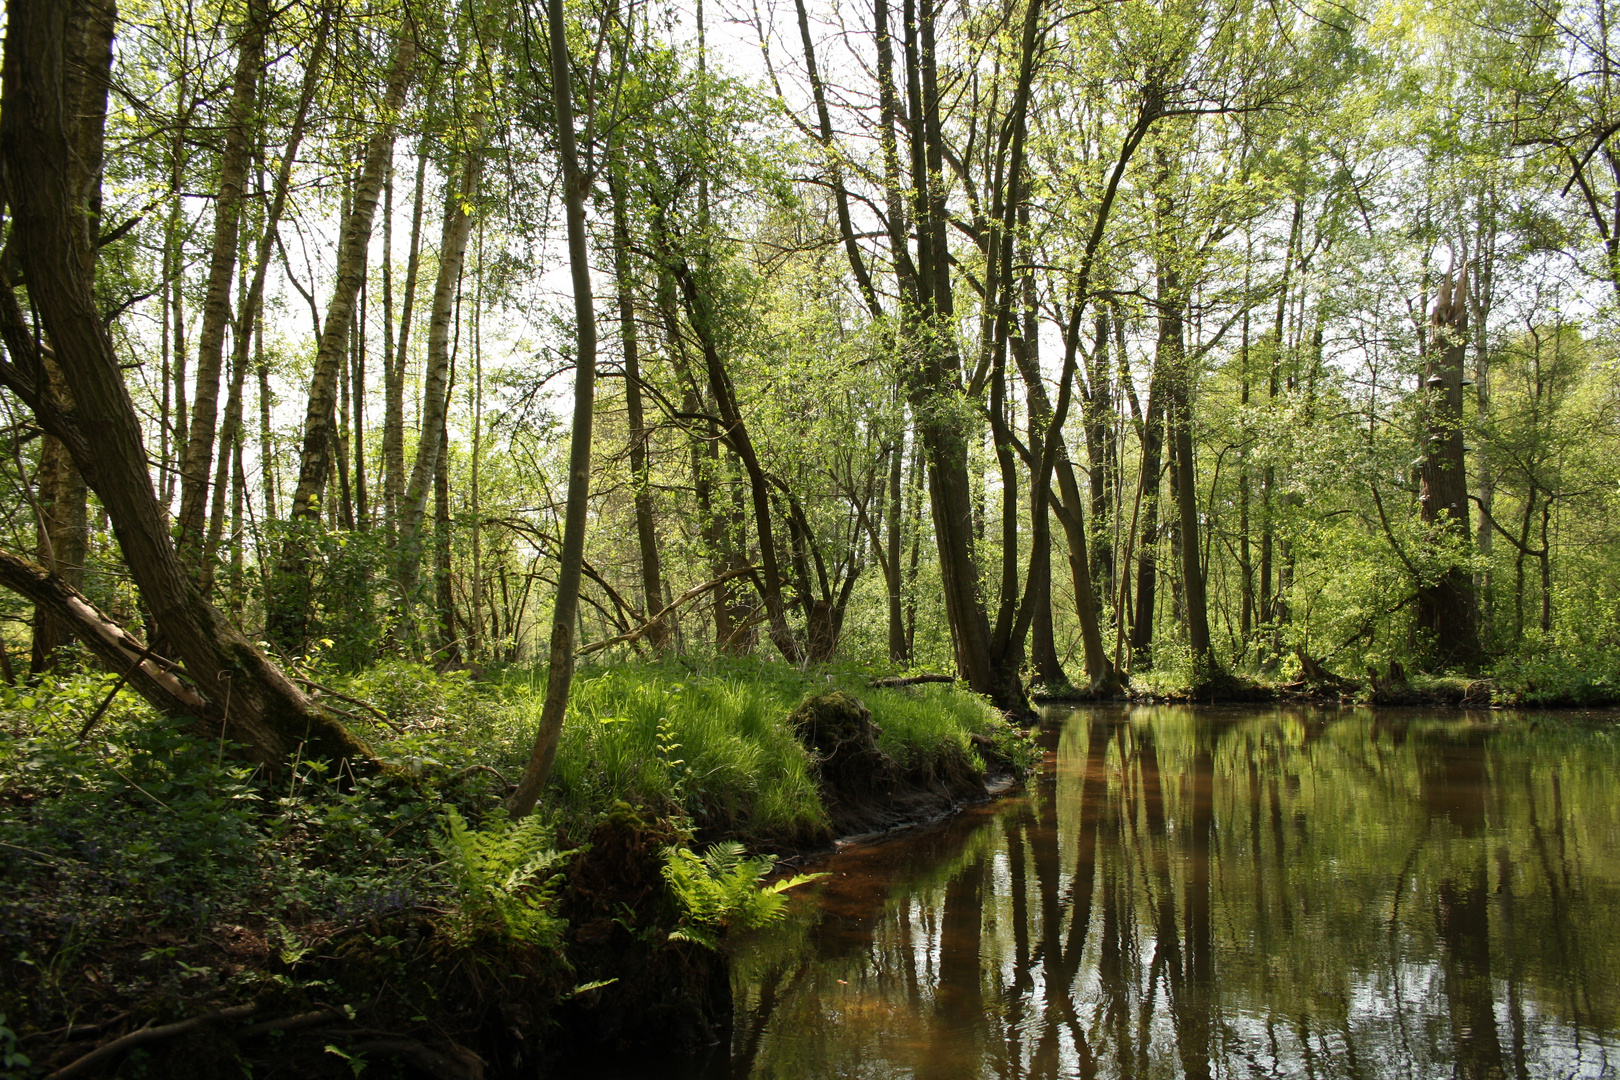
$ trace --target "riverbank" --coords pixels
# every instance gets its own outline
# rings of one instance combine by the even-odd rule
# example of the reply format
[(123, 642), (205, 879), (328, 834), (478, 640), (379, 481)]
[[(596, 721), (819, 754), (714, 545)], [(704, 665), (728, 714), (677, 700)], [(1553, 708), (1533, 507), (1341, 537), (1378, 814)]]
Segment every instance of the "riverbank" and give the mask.
[(1194, 685), (1178, 670), (1138, 674), (1122, 693), (1103, 699), (1065, 683), (1032, 688), (1031, 699), (1042, 704), (1080, 704), (1106, 700), (1137, 704), (1254, 704), (1277, 703), (1321, 705), (1487, 709), (1587, 709), (1620, 707), (1620, 677), (1588, 672), (1541, 672), (1510, 664), (1488, 675), (1408, 673), (1396, 662), (1382, 671), (1368, 666), (1363, 680), (1335, 674), (1319, 661), (1297, 664), (1292, 678), (1274, 679), (1255, 673), (1225, 674), (1216, 684)]
[(225, 748), (186, 736), (122, 694), (97, 715), (108, 686), (89, 675), (6, 696), (0, 703), (0, 966), (0, 1055), (8, 1078), (44, 1075), (99, 1051), (76, 1075), (109, 1075), (119, 1065), (190, 1076), (353, 1076), (357, 1064), (393, 1062), (408, 1076), (511, 1076), (544, 1060), (558, 1030), (608, 1043), (649, 1039), (669, 1048), (712, 1042), (730, 1016), (728, 960), (713, 946), (729, 927), (770, 921), (777, 896), (760, 888), (779, 858), (829, 848), (835, 838), (932, 818), (985, 794), (985, 776), (1027, 769), (1037, 752), (985, 702), (950, 686), (868, 687), (870, 672), (734, 663), (630, 665), (581, 671), (545, 811), (514, 827), (497, 808), (525, 753), (544, 673), (510, 672), (480, 680), (405, 666), (321, 679), (390, 769), (378, 776), (337, 775), (325, 762), (303, 762), (273, 778), (233, 763)]

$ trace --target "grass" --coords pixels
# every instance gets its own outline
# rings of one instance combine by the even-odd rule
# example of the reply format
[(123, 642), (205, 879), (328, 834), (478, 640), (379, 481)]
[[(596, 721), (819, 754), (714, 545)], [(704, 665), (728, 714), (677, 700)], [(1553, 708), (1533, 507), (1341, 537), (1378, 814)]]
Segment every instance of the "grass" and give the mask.
[[(780, 664), (735, 660), (696, 665), (677, 660), (654, 664), (625, 664), (585, 669), (577, 675), (546, 803), (564, 836), (572, 836), (617, 800), (687, 815), (705, 835), (771, 843), (802, 843), (824, 835), (828, 819), (816, 786), (812, 759), (786, 721), (794, 708), (809, 695), (840, 688), (860, 698), (872, 711), (882, 749), (907, 768), (958, 751), (979, 762), (970, 736), (1007, 731), (998, 713), (982, 699), (952, 687), (935, 684), (903, 689), (871, 689), (862, 670), (832, 667), (803, 672)], [(538, 711), (544, 671), (508, 672), (506, 684), (521, 728), (531, 731)]]

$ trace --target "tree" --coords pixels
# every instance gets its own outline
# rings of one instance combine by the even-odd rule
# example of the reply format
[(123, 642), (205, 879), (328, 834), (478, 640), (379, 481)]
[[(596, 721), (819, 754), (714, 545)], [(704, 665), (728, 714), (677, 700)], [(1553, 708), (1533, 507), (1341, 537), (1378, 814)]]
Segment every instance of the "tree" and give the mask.
[[(13, 238), (31, 306), (38, 311), (47, 346), (37, 346), (10, 281), (0, 281), (0, 329), (11, 357), (0, 368), (6, 386), (30, 406), (41, 424), (61, 440), (108, 513), (125, 560), (159, 630), (192, 682), (205, 723), (246, 742), (250, 757), (274, 769), (294, 752), (367, 761), (370, 753), (332, 717), (311, 702), (212, 606), (192, 581), (174, 548), (147, 472), (144, 441), (117, 355), (92, 293), (89, 271), (96, 258), (86, 192), (97, 183), (114, 21), (112, 7), (99, 0), (60, 5), (19, 0), (8, 9), (3, 92), (0, 96), (0, 161), (4, 162)], [(44, 375), (45, 348), (54, 353), (72, 398), (71, 407), (52, 393)], [(144, 657), (126, 647), (131, 665)]]

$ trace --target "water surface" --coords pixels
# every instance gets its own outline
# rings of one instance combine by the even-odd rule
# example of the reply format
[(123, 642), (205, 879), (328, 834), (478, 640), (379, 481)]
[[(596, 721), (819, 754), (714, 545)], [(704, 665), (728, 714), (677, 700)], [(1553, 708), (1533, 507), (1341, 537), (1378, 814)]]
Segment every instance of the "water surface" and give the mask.
[(746, 1078), (1265, 1077), (1620, 1077), (1620, 731), (1609, 721), (1466, 714), (1100, 708), (1051, 712), (1043, 726), (1046, 762), (1023, 793), (965, 813), (943, 825), (844, 851), (817, 867), (830, 875), (796, 899), (789, 921), (742, 944), (735, 975), (736, 1018), (732, 1044), (705, 1062), (671, 1063), (669, 1075)]

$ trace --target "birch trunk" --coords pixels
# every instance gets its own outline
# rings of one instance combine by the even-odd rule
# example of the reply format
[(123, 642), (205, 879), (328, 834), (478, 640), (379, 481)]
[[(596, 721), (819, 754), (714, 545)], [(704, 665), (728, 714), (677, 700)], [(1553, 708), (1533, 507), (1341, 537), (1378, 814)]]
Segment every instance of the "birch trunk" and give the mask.
[(335, 288), (327, 309), (318, 346), (305, 420), (299, 479), (291, 510), (293, 517), (317, 520), (328, 477), (332, 469), (333, 435), (331, 420), (335, 411), (339, 372), (345, 362), (354, 306), (366, 266), (366, 257), (384, 172), (391, 153), (398, 120), (414, 70), (416, 46), (413, 28), (408, 24), (401, 27), (382, 108), (382, 118), (368, 143), (340, 244)]
[[(419, 267), (420, 237), (427, 158), (425, 141), (419, 148), (413, 202), (411, 231), (397, 343), (385, 359), (385, 407), (384, 440), (385, 498), (388, 524), (397, 543), (398, 517), (406, 486), (403, 448), (404, 410), (404, 384)], [(385, 299), (385, 306), (391, 308), (391, 302)]]
[[(415, 67), (415, 30), (408, 21), (401, 26), (382, 109), (382, 117), (368, 143), (352, 205), (344, 223), (337, 264), (337, 278), (319, 338), (303, 431), (298, 481), (289, 514), (294, 521), (316, 522), (320, 516), (322, 498), (333, 466), (333, 422), (339, 372), (346, 362), (348, 338), (355, 299), (364, 273), (375, 212), (398, 118)], [(279, 558), (277, 582), (267, 605), (267, 633), (286, 649), (300, 650), (306, 637), (309, 601), (309, 578), (304, 545), (296, 532), (287, 538)]]

